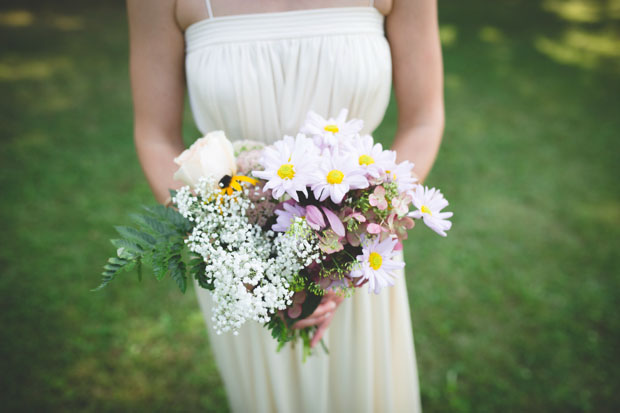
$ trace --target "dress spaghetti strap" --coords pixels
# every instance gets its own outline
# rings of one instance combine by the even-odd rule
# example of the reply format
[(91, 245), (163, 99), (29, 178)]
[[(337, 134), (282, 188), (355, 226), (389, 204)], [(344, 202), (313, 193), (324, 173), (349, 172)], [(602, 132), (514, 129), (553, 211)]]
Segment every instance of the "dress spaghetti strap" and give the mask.
[[(210, 0), (205, 0), (205, 3), (207, 10), (209, 18), (209, 19), (213, 19), (213, 14)], [(374, 0), (371, 0), (371, 2), (374, 2)]]

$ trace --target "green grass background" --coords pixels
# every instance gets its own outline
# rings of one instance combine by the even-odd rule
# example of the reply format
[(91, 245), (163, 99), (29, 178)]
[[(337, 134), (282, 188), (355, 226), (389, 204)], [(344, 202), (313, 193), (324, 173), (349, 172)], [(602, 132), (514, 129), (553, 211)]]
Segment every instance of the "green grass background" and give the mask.
[[(445, 68), (447, 125), (443, 146), (428, 182), (442, 187), (455, 213), (453, 231), (443, 240), (422, 226), (415, 230), (406, 245), (408, 287), (425, 412), (611, 412), (620, 410), (620, 318), (618, 314), (620, 213), (618, 155), (620, 151), (620, 6), (618, 0), (451, 1), (439, 4)], [(129, 222), (126, 214), (152, 199), (134, 152), (127, 61), (127, 32), (124, 2), (4, 1), (0, 7), (0, 220), (0, 403), (2, 411), (226, 411), (226, 397), (218, 377), (193, 290), (182, 296), (170, 279), (160, 283), (147, 277), (140, 285), (132, 275), (119, 280), (100, 293), (88, 291), (98, 283), (101, 266), (114, 249), (108, 242), (114, 224)], [(389, 142), (394, 133), (396, 114), (393, 102), (377, 134)], [(187, 113), (185, 135), (188, 142), (198, 136)]]

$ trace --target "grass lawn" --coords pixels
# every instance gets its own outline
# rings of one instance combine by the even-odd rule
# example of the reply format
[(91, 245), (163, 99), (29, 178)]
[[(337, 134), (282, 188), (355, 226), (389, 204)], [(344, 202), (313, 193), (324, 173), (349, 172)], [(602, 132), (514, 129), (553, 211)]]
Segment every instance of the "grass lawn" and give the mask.
[[(445, 67), (447, 127), (442, 149), (428, 183), (441, 186), (455, 212), (453, 232), (443, 240), (422, 226), (413, 232), (406, 246), (409, 291), (424, 410), (428, 412), (611, 412), (620, 410), (620, 318), (616, 307), (620, 289), (620, 194), (618, 158), (620, 151), (620, 38), (617, 1), (574, 0), (569, 2), (511, 0), (474, 2), (440, 2), (440, 15)], [(123, 1), (88, 3), (64, 0), (55, 2), (23, 1), (0, 5), (0, 158), (1, 218), (0, 279), (0, 404), (5, 411), (225, 411), (226, 402), (193, 290), (182, 296), (171, 280), (159, 283), (147, 276), (140, 285), (132, 276), (117, 281), (100, 293), (88, 291), (98, 283), (102, 264), (114, 250), (107, 240), (113, 236), (112, 225), (128, 222), (127, 213), (153, 200), (133, 150), (130, 88), (128, 80), (126, 20)], [(376, 135), (389, 142), (394, 133), (396, 114), (393, 103)], [(198, 135), (187, 112), (185, 134), (188, 143)]]

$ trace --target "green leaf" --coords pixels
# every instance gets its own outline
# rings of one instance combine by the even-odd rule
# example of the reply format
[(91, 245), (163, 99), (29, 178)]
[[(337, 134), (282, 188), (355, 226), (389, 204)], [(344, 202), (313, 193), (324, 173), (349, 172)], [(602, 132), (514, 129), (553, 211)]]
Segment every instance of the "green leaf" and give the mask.
[(190, 231), (192, 227), (191, 223), (185, 218), (177, 211), (173, 208), (165, 207), (162, 205), (157, 205), (153, 206), (148, 206), (143, 208), (162, 221), (168, 222), (172, 224), (178, 231), (184, 234)]
[[(118, 249), (121, 249), (134, 255), (141, 255), (144, 253), (144, 249), (139, 245), (130, 241), (123, 239), (113, 239), (109, 241)], [(117, 251), (117, 255), (121, 258), (125, 259), (126, 257), (121, 255), (121, 252)]]
[(142, 229), (149, 231), (157, 236), (169, 237), (178, 233), (174, 225), (166, 221), (162, 221), (152, 216), (143, 214), (130, 214), (130, 216), (135, 223)]
[(152, 247), (157, 243), (156, 239), (152, 236), (144, 232), (131, 227), (123, 226), (116, 226), (115, 228), (119, 234), (128, 240), (137, 244), (141, 245), (145, 243)]
[(122, 266), (120, 265), (110, 263), (106, 263), (108, 264), (104, 265), (104, 269), (107, 271), (110, 271), (115, 272), (122, 268)]
[(116, 257), (111, 258), (105, 263), (102, 283), (97, 289), (104, 287), (114, 278), (118, 272), (132, 269), (137, 263), (138, 279), (142, 277), (142, 262), (153, 266), (154, 274), (159, 281), (169, 273), (183, 293), (187, 289), (187, 283), (186, 266), (181, 257), (185, 246), (184, 239), (186, 235), (192, 228), (192, 224), (174, 209), (158, 205), (144, 208), (148, 213), (130, 215), (137, 227), (119, 226), (115, 227), (122, 238), (110, 240), (117, 249)]
[(122, 266), (127, 264), (128, 263), (127, 259), (120, 258), (114, 257), (112, 257), (108, 259), (108, 262), (112, 264), (116, 264)]
[(180, 290), (185, 293), (187, 286), (187, 281), (185, 263), (181, 261), (181, 255), (177, 255), (170, 258), (169, 265), (170, 275), (172, 279), (176, 282)]
[(211, 291), (214, 289), (212, 282), (207, 278), (206, 273), (206, 263), (201, 256), (194, 255), (190, 261), (190, 274), (197, 280), (200, 287), (204, 288)]
[[(98, 291), (104, 287), (115, 278), (118, 273), (132, 269), (136, 261), (132, 261), (120, 260), (114, 257), (108, 259), (108, 262), (105, 264), (104, 269), (105, 270), (102, 274), (103, 277), (100, 285), (96, 288), (90, 291)], [(137, 261), (138, 265), (140, 263), (139, 258)]]
[(152, 264), (154, 274), (158, 281), (160, 280), (167, 274), (169, 266), (168, 262), (170, 253), (166, 245), (162, 247), (155, 248), (153, 252), (151, 265)]

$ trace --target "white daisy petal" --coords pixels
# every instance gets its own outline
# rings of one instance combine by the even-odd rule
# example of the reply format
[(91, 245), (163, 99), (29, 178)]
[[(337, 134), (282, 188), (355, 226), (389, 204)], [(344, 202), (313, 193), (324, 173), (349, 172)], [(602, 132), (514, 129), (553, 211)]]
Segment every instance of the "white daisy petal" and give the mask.
[(413, 191), (410, 192), (413, 199), (413, 205), (417, 210), (410, 212), (408, 216), (415, 219), (422, 218), (424, 223), (430, 228), (438, 234), (445, 237), (447, 232), (453, 224), (447, 219), (453, 216), (453, 212), (442, 212), (441, 210), (448, 205), (448, 201), (443, 196), (440, 191), (434, 188), (430, 189), (421, 185), (416, 185)]

